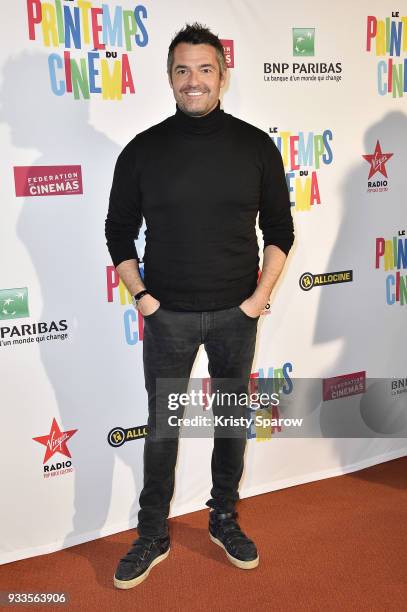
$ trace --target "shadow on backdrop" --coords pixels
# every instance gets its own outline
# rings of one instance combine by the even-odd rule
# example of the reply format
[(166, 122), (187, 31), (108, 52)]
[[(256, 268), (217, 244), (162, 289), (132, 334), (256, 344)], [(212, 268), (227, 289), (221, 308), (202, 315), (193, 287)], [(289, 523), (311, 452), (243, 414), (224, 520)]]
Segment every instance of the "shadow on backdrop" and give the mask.
[[(380, 270), (375, 270), (375, 242), (377, 237), (391, 238), (400, 229), (406, 229), (405, 198), (407, 191), (407, 156), (406, 152), (407, 132), (407, 114), (400, 112), (391, 112), (369, 127), (364, 136), (364, 150), (360, 152), (360, 162), (344, 179), (342, 190), (342, 214), (337, 236), (326, 271), (353, 270), (353, 282), (321, 288), (314, 339), (316, 345), (341, 338), (343, 342), (340, 354), (330, 369), (330, 376), (366, 370), (366, 377), (374, 378), (406, 377), (405, 361), (401, 360), (394, 368), (395, 354), (403, 355), (405, 342), (401, 320), (403, 307), (398, 303), (386, 306), (385, 275), (382, 265)], [(390, 410), (398, 407), (392, 401), (380, 403), (377, 399), (377, 385), (364, 395), (355, 396), (357, 402), (339, 401), (323, 402), (320, 417), (321, 435), (332, 438), (342, 466), (350, 464), (345, 449), (338, 438), (375, 436), (383, 437), (387, 431), (391, 431), (391, 416), (384, 406)], [(369, 165), (361, 155), (373, 153), (378, 139), (383, 153), (393, 153), (393, 157), (386, 163), (389, 191), (381, 193), (367, 193)], [(371, 180), (384, 180), (383, 176), (378, 172)], [(341, 302), (338, 301), (337, 291), (341, 291)], [(397, 433), (391, 433), (391, 437), (397, 438)]]
[[(72, 530), (65, 537), (63, 547), (73, 546), (77, 537), (96, 538), (105, 524), (110, 508), (115, 457), (119, 457), (132, 469), (136, 493), (141, 490), (143, 442), (135, 441), (117, 449), (108, 446), (106, 436), (114, 425), (138, 425), (137, 408), (134, 404), (134, 423), (123, 423), (125, 403), (123, 397), (132, 397), (131, 383), (112, 316), (108, 317), (100, 307), (106, 300), (106, 266), (111, 264), (104, 237), (104, 223), (115, 162), (121, 147), (89, 124), (89, 101), (74, 100), (71, 94), (56, 98), (50, 89), (46, 55), (23, 53), (6, 63), (0, 97), (0, 121), (9, 124), (13, 146), (34, 149), (40, 152), (30, 165), (82, 165), (83, 195), (46, 196), (25, 198), (22, 202), (16, 233), (29, 254), (40, 286), (43, 309), (34, 319), (48, 322), (68, 319), (69, 340), (45, 342), (39, 344), (41, 360), (55, 396), (55, 411), (43, 419), (42, 396), (32, 398), (32, 405), (38, 414), (37, 436), (48, 433), (54, 415), (62, 431), (75, 428), (79, 430), (71, 440), (70, 450), (74, 467), (74, 510)], [(128, 359), (134, 364), (133, 377), (142, 376), (141, 359), (134, 346), (127, 348), (134, 353)], [(136, 495), (129, 517), (135, 519), (138, 504)], [(53, 499), (53, 511), (58, 511), (58, 505), (66, 502)], [(61, 461), (67, 458), (57, 453), (54, 457)], [(29, 102), (24, 92), (30, 92)]]

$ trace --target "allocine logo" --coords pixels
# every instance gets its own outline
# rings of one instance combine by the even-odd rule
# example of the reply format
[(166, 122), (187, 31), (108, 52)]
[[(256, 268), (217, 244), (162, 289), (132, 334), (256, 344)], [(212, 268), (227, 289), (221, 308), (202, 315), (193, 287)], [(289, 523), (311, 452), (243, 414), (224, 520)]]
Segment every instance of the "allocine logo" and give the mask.
[(14, 167), (15, 192), (17, 197), (33, 197), (46, 196), (75, 195), (83, 193), (82, 174), (81, 165), (66, 165), (64, 166), (42, 166)]
[[(23, 344), (38, 343), (56, 340), (66, 340), (68, 337), (68, 325), (66, 319), (62, 319), (58, 321), (14, 324), (0, 325), (0, 348), (6, 347), (10, 347)], [(8, 289), (0, 290), (0, 321), (17, 319), (29, 317), (28, 298), (28, 290), (26, 286), (22, 288)]]
[[(393, 157), (393, 153), (383, 153), (378, 139), (373, 154), (366, 154), (362, 156), (370, 165), (367, 186), (367, 192), (381, 192), (388, 191), (388, 178), (386, 164), (389, 159)], [(387, 180), (377, 180), (371, 181), (370, 179), (374, 177), (378, 172)]]
[(267, 62), (263, 62), (264, 81), (275, 84), (284, 83), (302, 82), (317, 83), (323, 81), (327, 81), (340, 82), (342, 78), (342, 63), (336, 59), (327, 62), (299, 61), (303, 58), (315, 56), (315, 28), (298, 28), (296, 27), (292, 29), (292, 50), (293, 56), (299, 60), (292, 62), (291, 60)]
[[(126, 309), (122, 312), (123, 320), (123, 328), (125, 341), (129, 346), (134, 345), (143, 340), (144, 334), (144, 319), (140, 312), (135, 309), (131, 302), (131, 296), (118, 274), (116, 269), (112, 264), (106, 267), (106, 287), (107, 301), (110, 303), (118, 303)], [(144, 267), (139, 264), (140, 276), (144, 278)]]
[(315, 28), (293, 28), (292, 32), (293, 36), (293, 55), (302, 57), (315, 55)]
[(405, 230), (399, 230), (398, 235), (386, 238), (383, 236), (376, 238), (375, 249), (375, 269), (381, 268), (388, 273), (385, 282), (385, 286), (386, 304), (391, 305), (398, 303), (400, 305), (407, 305), (407, 274), (401, 274), (401, 271), (406, 271), (407, 267), (407, 239)]
[(305, 291), (308, 291), (314, 287), (318, 286), (342, 283), (349, 282), (353, 281), (353, 270), (345, 270), (343, 271), (322, 273), (318, 274), (314, 274), (307, 272), (301, 275), (299, 282), (301, 289)]
[(0, 290), (0, 320), (5, 320), (29, 317), (28, 296), (28, 290), (26, 286), (22, 288), (4, 289)]
[[(68, 440), (79, 430), (77, 429), (73, 429), (62, 432), (55, 418), (53, 419), (49, 433), (41, 436), (33, 437), (32, 439), (46, 447), (46, 448), (43, 460), (43, 474), (44, 478), (52, 477), (72, 472), (73, 470), (70, 452), (67, 445)], [(48, 465), (44, 465), (57, 453), (69, 458), (69, 461), (61, 461)]]
[(234, 68), (234, 41), (230, 39), (220, 39), (220, 41), (223, 47), (226, 64), (228, 68)]
[(138, 439), (145, 438), (148, 432), (147, 425), (142, 425), (129, 428), (115, 427), (108, 433), (107, 440), (110, 446), (114, 447), (118, 447), (122, 446), (126, 442)]
[[(377, 76), (377, 91), (380, 96), (390, 95), (394, 98), (401, 98), (407, 91), (407, 16), (400, 16), (399, 11), (393, 11), (391, 16), (380, 19), (371, 15), (367, 16), (366, 33), (366, 50), (369, 54), (374, 52), (377, 58), (380, 58), (377, 64), (376, 72)], [(398, 59), (402, 61), (395, 61)]]
[(366, 390), (366, 371), (360, 371), (348, 374), (340, 375), (322, 380), (323, 392), (322, 390), (323, 401), (328, 401), (342, 398), (358, 394), (363, 394)]

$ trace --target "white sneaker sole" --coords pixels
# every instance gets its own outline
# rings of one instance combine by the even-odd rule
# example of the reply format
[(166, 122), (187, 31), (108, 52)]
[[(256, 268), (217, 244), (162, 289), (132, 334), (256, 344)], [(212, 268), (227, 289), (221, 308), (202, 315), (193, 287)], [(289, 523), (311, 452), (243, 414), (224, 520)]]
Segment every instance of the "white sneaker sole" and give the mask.
[(209, 532), (209, 536), (212, 542), (213, 542), (222, 548), (225, 552), (227, 557), (232, 564), (241, 569), (252, 569), (256, 568), (259, 564), (259, 556), (256, 557), (256, 559), (249, 561), (243, 561), (236, 558), (229, 554), (222, 542), (216, 538)]
[(137, 577), (131, 580), (118, 580), (114, 575), (114, 587), (121, 589), (129, 589), (134, 587), (138, 585), (145, 580), (148, 576), (152, 568), (162, 561), (168, 557), (170, 551), (170, 547), (166, 552), (159, 556), (155, 558), (148, 568), (146, 569), (144, 573)]

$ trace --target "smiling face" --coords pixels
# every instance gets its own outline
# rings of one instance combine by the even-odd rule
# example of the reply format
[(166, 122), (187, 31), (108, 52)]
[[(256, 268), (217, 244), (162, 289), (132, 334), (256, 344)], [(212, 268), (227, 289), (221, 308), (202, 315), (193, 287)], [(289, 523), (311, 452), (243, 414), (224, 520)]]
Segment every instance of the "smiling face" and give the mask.
[(199, 44), (179, 43), (174, 50), (174, 59), (169, 79), (175, 99), (180, 109), (189, 116), (198, 117), (206, 115), (216, 107), (218, 102), (220, 89), (225, 84), (226, 74), (221, 75), (215, 48), (207, 44)]

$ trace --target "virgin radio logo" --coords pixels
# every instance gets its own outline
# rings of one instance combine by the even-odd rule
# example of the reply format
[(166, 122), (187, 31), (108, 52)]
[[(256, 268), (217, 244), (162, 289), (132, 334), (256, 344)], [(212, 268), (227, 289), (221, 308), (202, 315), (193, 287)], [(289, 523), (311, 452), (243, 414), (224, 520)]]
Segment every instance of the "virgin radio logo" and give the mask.
[(15, 192), (17, 197), (33, 197), (48, 196), (71, 195), (83, 194), (82, 173), (80, 165), (70, 165), (68, 166), (44, 166), (14, 167)]
[(374, 152), (371, 154), (366, 154), (362, 156), (370, 165), (367, 186), (367, 192), (383, 192), (388, 191), (388, 187), (389, 183), (386, 165), (389, 160), (393, 157), (393, 153), (382, 151), (379, 140), (377, 140)]
[[(133, 73), (128, 54), (138, 47), (145, 47), (148, 43), (148, 33), (146, 28), (147, 8), (139, 3), (134, 9), (126, 10), (128, 6), (112, 5), (106, 2), (102, 4), (85, 0), (71, 0), (67, 2), (56, 0), (52, 3), (39, 0), (27, 0), (27, 23), (29, 40), (38, 42), (51, 51), (48, 56), (48, 67), (51, 91), (57, 96), (72, 95), (75, 100), (88, 99), (95, 94), (105, 100), (121, 100), (123, 95), (135, 93)], [(89, 51), (83, 53), (84, 48)]]
[[(55, 418), (54, 417), (48, 434), (43, 435), (32, 438), (32, 439), (45, 447), (45, 453), (43, 459), (43, 472), (44, 478), (65, 474), (73, 471), (71, 458), (71, 454), (68, 448), (67, 443), (78, 430), (74, 429), (65, 431), (61, 430)], [(69, 460), (57, 461), (57, 455), (62, 455)], [(55, 460), (50, 464), (46, 465), (52, 458)]]
[(407, 239), (405, 236), (405, 230), (400, 230), (397, 236), (376, 238), (375, 253), (375, 268), (384, 270), (387, 273), (385, 281), (385, 288), (386, 304), (391, 305), (397, 304), (402, 305), (407, 305), (407, 274), (405, 273), (407, 269)]

